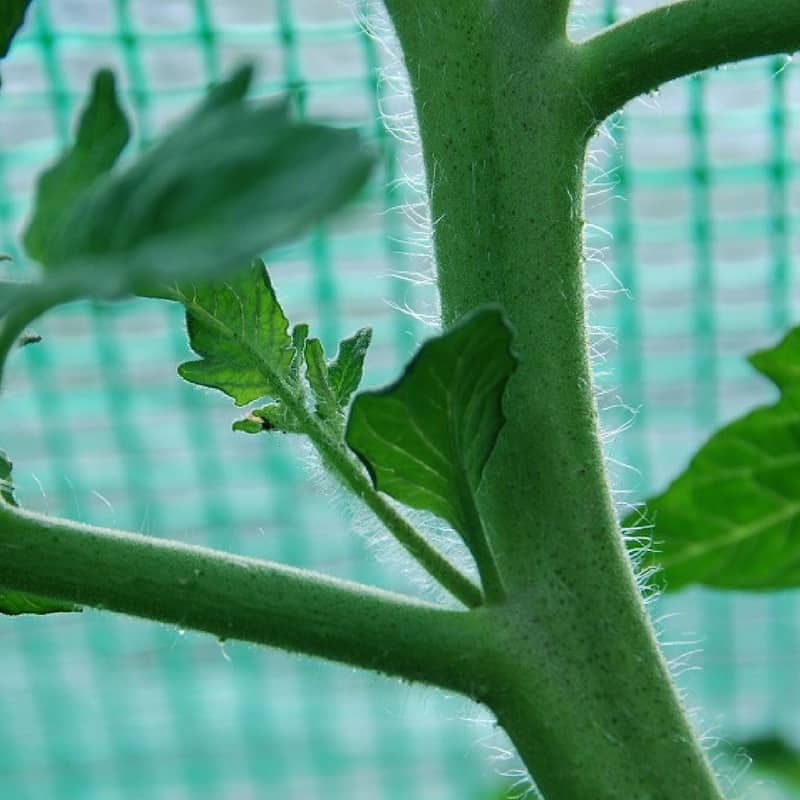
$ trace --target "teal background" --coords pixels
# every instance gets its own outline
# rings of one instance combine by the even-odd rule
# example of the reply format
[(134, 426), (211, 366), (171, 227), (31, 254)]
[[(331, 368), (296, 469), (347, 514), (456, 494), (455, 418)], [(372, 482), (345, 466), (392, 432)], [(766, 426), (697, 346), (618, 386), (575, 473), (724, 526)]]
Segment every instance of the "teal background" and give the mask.
[[(281, 798), (478, 800), (516, 766), (484, 713), (462, 699), (275, 652), (95, 612), (67, 617), (0, 620), (0, 797), (16, 800), (151, 798), (155, 800)], [(747, 365), (743, 355), (773, 340), (798, 319), (800, 231), (800, 69), (783, 57), (761, 60), (669, 84), (658, 95), (634, 102), (593, 143), (588, 219), (590, 306), (609, 463), (623, 505), (664, 486), (714, 427), (773, 396)], [(317, 0), (36, 0), (4, 69), (0, 105), (0, 250), (18, 258), (7, 274), (24, 272), (18, 242), (36, 174), (64, 145), (94, 69), (113, 66), (139, 133), (134, 148), (149, 141), (230, 67), (248, 58), (259, 65), (258, 94), (291, 91), (303, 113), (314, 119), (360, 126), (381, 152), (381, 166), (359, 201), (302, 241), (270, 255), (272, 276), (291, 319), (310, 321), (328, 348), (363, 324), (376, 329), (367, 367), (369, 384), (393, 377), (436, 317), (425, 237), (397, 207), (415, 201), (411, 179), (419, 175), (414, 143), (388, 135), (380, 111), (407, 132), (409, 103), (387, 43), (364, 34), (354, 10), (382, 29), (374, 6)], [(134, 301), (112, 305), (81, 303), (51, 313), (36, 326), (44, 341), (15, 355), (0, 412), (0, 442), (13, 458), (19, 497), (26, 507), (253, 555), (406, 591), (432, 593), (370, 520), (326, 480), (308, 451), (287, 437), (249, 437), (229, 431), (236, 412), (226, 398), (179, 382), (174, 367), (189, 355), (179, 310), (166, 304)], [(731, 741), (775, 731), (800, 744), (800, 608), (796, 592), (758, 597), (691, 590), (651, 605), (702, 732)], [(587, 2), (573, 14), (576, 36), (654, 2)], [(757, 787), (747, 797), (780, 797), (775, 788)]]

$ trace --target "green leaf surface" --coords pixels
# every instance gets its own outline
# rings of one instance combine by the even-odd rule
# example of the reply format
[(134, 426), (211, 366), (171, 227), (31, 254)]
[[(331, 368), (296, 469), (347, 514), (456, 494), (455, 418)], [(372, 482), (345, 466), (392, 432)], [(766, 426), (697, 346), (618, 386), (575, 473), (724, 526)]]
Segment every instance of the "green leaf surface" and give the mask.
[(240, 406), (274, 394), (277, 381), (291, 381), (290, 371), (295, 351), (293, 340), (288, 331), (288, 321), (276, 297), (265, 266), (262, 261), (254, 261), (250, 268), (226, 282), (207, 282), (181, 288), (175, 298), (183, 302), (187, 310), (187, 326), (191, 348), (202, 358), (181, 364), (178, 371), (181, 377), (190, 382), (217, 389), (227, 394)]
[[(685, 471), (663, 493), (647, 502), (648, 516), (654, 521), (653, 546), (645, 556), (645, 566), (658, 566), (666, 590), (673, 591), (694, 583), (721, 589), (772, 590), (800, 586), (800, 368), (800, 329), (794, 329), (777, 346), (751, 356), (753, 366), (773, 381), (782, 393), (776, 404), (758, 409), (719, 430), (701, 447)], [(639, 521), (633, 514), (623, 524), (634, 525)]]
[(27, 226), (23, 239), (28, 255), (46, 266), (59, 261), (60, 255), (57, 249), (58, 232), (64, 218), (68, 216), (80, 197), (98, 180), (109, 173), (129, 140), (130, 128), (117, 96), (113, 74), (106, 69), (96, 74), (89, 99), (81, 114), (74, 142), (51, 167), (40, 175), (36, 186), (33, 215)]
[(346, 441), (370, 471), (375, 487), (410, 507), (430, 511), (448, 521), (473, 550), (475, 531), (474, 495), (504, 422), (502, 403), (503, 391), (517, 364), (511, 350), (512, 334), (500, 309), (488, 308), (474, 312), (440, 336), (425, 342), (397, 382), (382, 390), (362, 393), (354, 400), (346, 430)]
[(329, 382), (328, 366), (320, 339), (313, 338), (308, 340), (305, 347), (306, 369), (306, 376), (316, 401), (317, 414), (324, 419), (333, 419), (340, 411), (336, 396)]
[(47, 249), (50, 268), (73, 272), (90, 293), (101, 296), (127, 293), (158, 294), (158, 285), (232, 274), (262, 251), (291, 239), (351, 197), (365, 182), (374, 160), (356, 132), (291, 120), (286, 102), (249, 104), (244, 98), (253, 74), (246, 67), (212, 90), (199, 107), (129, 168), (97, 182), (79, 196), (54, 227)]
[(344, 420), (344, 412), (354, 391), (359, 387), (363, 374), (363, 364), (371, 339), (371, 329), (365, 328), (356, 332), (353, 337), (343, 340), (340, 344), (336, 358), (332, 362), (327, 362), (322, 344), (318, 339), (310, 339), (306, 344), (305, 353), (307, 378), (316, 402), (316, 413), (323, 419), (339, 423)]
[(292, 360), (290, 366), (290, 374), (293, 380), (299, 380), (300, 371), (304, 362), (305, 345), (309, 332), (309, 325), (302, 323), (294, 326), (292, 332), (292, 339), (293, 351)]
[(340, 344), (336, 358), (330, 363), (328, 371), (328, 380), (339, 408), (344, 409), (361, 382), (363, 375), (363, 366), (367, 351), (371, 342), (372, 332), (371, 328), (362, 328), (351, 337), (343, 340)]
[(0, 59), (5, 57), (8, 53), (14, 37), (23, 24), (26, 12), (31, 0), (3, 0), (0, 3)]
[[(36, 614), (36, 615), (55, 613), (80, 611), (80, 608), (73, 605), (29, 594), (4, 589), (0, 586), (0, 615)], [(0, 449), (0, 497), (3, 502), (16, 506), (12, 473), (12, 465), (4, 452)]]
[(776, 736), (770, 736), (744, 743), (741, 747), (753, 761), (753, 767), (757, 772), (769, 775), (781, 781), (786, 787), (800, 792), (800, 753), (783, 739)]

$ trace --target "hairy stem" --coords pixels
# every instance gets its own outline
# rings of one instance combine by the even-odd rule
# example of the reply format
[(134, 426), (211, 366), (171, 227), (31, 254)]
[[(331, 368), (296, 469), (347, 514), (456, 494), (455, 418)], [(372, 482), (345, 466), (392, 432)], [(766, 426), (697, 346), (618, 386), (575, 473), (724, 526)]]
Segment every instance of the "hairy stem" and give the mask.
[(580, 49), (588, 100), (592, 106), (598, 123), (632, 99), (669, 81), (705, 69), (754, 57), (800, 50), (800, 4), (795, 0), (710, 0), (682, 0), (658, 8), (606, 29), (581, 45)]
[(79, 604), (159, 621), (212, 634), (222, 639), (235, 639), (270, 645), (472, 694), (460, 655), (474, 651), (476, 617), (467, 612), (451, 611), (398, 595), (284, 566), (197, 547), (47, 517), (0, 503), (0, 586)]
[(487, 468), (479, 501), (509, 600), (498, 609), (498, 661), (507, 665), (487, 701), (509, 734), (547, 800), (718, 800), (722, 796), (682, 709), (644, 609), (620, 535), (599, 440), (586, 333), (583, 264), (583, 170), (587, 143), (595, 124), (595, 112), (587, 96), (580, 48), (562, 36), (543, 35), (535, 17), (511, 13), (512, 4), (486, 4), (486, 13), (444, 22), (429, 16), (416, 29), (403, 20), (398, 29), (413, 88), (426, 165), (443, 314), (448, 323), (487, 300), (501, 303), (514, 325), (519, 366), (508, 387), (504, 405), (508, 421)]

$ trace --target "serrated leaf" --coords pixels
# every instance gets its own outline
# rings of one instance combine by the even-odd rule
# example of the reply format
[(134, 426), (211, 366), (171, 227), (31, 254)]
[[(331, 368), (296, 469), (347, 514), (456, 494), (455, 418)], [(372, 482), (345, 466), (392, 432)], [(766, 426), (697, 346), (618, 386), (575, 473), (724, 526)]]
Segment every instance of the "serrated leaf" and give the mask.
[(340, 409), (344, 409), (361, 382), (363, 375), (363, 366), (367, 351), (371, 342), (372, 332), (371, 328), (361, 328), (352, 337), (342, 340), (336, 357), (329, 366), (328, 379), (338, 405)]
[(316, 408), (318, 415), (324, 419), (332, 419), (336, 417), (340, 409), (335, 395), (328, 378), (328, 365), (326, 361), (323, 347), (319, 339), (314, 338), (307, 341), (305, 349), (306, 369), (306, 376), (316, 401)]
[(425, 343), (397, 382), (382, 390), (362, 393), (353, 402), (346, 430), (346, 441), (366, 466), (377, 488), (410, 507), (430, 511), (448, 521), (473, 550), (473, 521), (474, 495), (480, 483), (483, 471), (505, 420), (502, 409), (503, 391), (517, 364), (511, 350), (512, 334), (500, 309), (488, 308), (470, 314), (442, 335)]
[(199, 108), (129, 168), (98, 183), (80, 196), (57, 225), (49, 250), (57, 257), (49, 266), (72, 271), (84, 280), (88, 291), (98, 296), (127, 293), (158, 294), (158, 284), (201, 279), (235, 272), (261, 251), (287, 241), (342, 204), (364, 183), (374, 160), (356, 132), (291, 120), (286, 102), (250, 104), (243, 100), (253, 73), (247, 67), (213, 90)]
[(179, 365), (179, 373), (186, 381), (218, 389), (229, 395), (239, 407), (272, 394), (275, 388), (269, 376), (265, 374), (265, 364), (274, 376), (287, 379), (294, 351), (292, 339), (288, 332), (288, 321), (277, 299), (264, 263), (259, 260), (229, 282), (208, 282), (181, 289), (180, 294), (187, 311), (187, 326), (191, 348), (202, 358)]
[[(45, 614), (80, 611), (79, 607), (59, 601), (52, 600), (35, 595), (7, 590), (0, 586), (0, 614), (5, 615), (34, 614)], [(12, 464), (4, 452), (0, 449), (0, 497), (2, 501), (16, 507), (12, 474)]]
[(302, 323), (294, 326), (292, 332), (292, 341), (293, 349), (292, 360), (290, 366), (290, 374), (295, 381), (299, 378), (301, 368), (304, 362), (305, 345), (309, 332), (309, 325)]
[(322, 344), (318, 339), (309, 339), (305, 347), (306, 376), (315, 398), (317, 414), (323, 419), (336, 421), (343, 419), (343, 413), (351, 396), (361, 382), (364, 359), (371, 340), (371, 329), (365, 328), (358, 331), (354, 336), (341, 341), (336, 358), (331, 362), (327, 362)]
[[(777, 346), (751, 356), (750, 362), (777, 385), (782, 394), (776, 404), (758, 409), (719, 430), (699, 450), (685, 471), (661, 494), (647, 502), (648, 515), (654, 520), (653, 547), (645, 556), (645, 566), (658, 566), (665, 590), (673, 591), (694, 583), (721, 589), (770, 590), (800, 586), (800, 369), (800, 329), (795, 328)], [(636, 515), (631, 515), (623, 524), (637, 524)]]
[(46, 266), (60, 261), (60, 255), (53, 243), (65, 216), (69, 215), (81, 195), (111, 170), (129, 140), (130, 128), (117, 96), (113, 74), (106, 69), (96, 73), (89, 99), (80, 116), (74, 144), (65, 151), (60, 158), (39, 177), (36, 188), (33, 214), (24, 234), (23, 241), (29, 255)]
[(3, 0), (0, 4), (0, 60), (8, 55), (13, 38), (21, 27), (24, 21), (26, 12), (31, 0)]

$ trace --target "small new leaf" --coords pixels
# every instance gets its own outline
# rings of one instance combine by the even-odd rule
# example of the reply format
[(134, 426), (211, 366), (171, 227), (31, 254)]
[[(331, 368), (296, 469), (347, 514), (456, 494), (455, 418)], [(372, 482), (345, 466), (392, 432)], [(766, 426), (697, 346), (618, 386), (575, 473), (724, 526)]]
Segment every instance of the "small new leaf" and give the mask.
[(306, 376), (316, 401), (317, 414), (324, 419), (335, 419), (340, 409), (335, 395), (329, 381), (328, 368), (322, 344), (319, 339), (313, 339), (307, 340), (305, 349), (306, 367)]
[[(0, 586), (0, 614), (7, 615), (32, 614), (43, 614), (80, 611), (81, 609), (73, 605), (29, 594), (13, 591), (9, 591)], [(0, 500), (13, 506), (17, 505), (15, 497), (12, 476), (12, 465), (4, 452), (0, 449)]]
[(352, 395), (360, 385), (363, 375), (363, 368), (365, 357), (371, 341), (372, 331), (368, 328), (362, 328), (351, 337), (343, 340), (340, 344), (336, 358), (330, 363), (328, 371), (328, 379), (337, 403), (340, 409), (345, 409)]
[(383, 390), (361, 393), (353, 403), (346, 431), (346, 441), (366, 466), (377, 488), (410, 507), (430, 511), (448, 521), (460, 533), (474, 554), (475, 523), (474, 498), (485, 466), (505, 420), (502, 409), (503, 392), (517, 364), (511, 350), (512, 334), (501, 311), (491, 307), (471, 314), (442, 335), (425, 343), (397, 382)]
[(371, 329), (366, 328), (358, 330), (355, 335), (341, 342), (336, 358), (330, 362), (326, 361), (323, 346), (318, 339), (308, 340), (305, 351), (306, 365), (306, 376), (315, 398), (317, 415), (323, 419), (338, 422), (343, 421), (345, 410), (354, 391), (359, 387), (363, 374), (363, 364), (371, 339)]
[(290, 367), (290, 373), (293, 380), (298, 380), (304, 359), (305, 349), (305, 344), (308, 337), (309, 325), (302, 323), (294, 326), (292, 332), (292, 344), (294, 350)]
[[(80, 197), (97, 181), (108, 173), (117, 161), (130, 136), (130, 128), (117, 96), (113, 74), (106, 69), (96, 73), (89, 99), (80, 116), (74, 144), (49, 168), (39, 177), (36, 188), (33, 214), (24, 234), (23, 241), (29, 255), (46, 267), (59, 261), (60, 255), (54, 241), (58, 240), (59, 229)], [(116, 228), (123, 224), (122, 219), (117, 219)]]
[[(659, 566), (665, 590), (673, 591), (691, 584), (727, 589), (766, 591), (800, 586), (800, 402), (800, 328), (795, 328), (777, 346), (755, 354), (749, 358), (754, 367), (773, 381), (782, 393), (777, 403), (756, 410), (719, 430), (701, 447), (685, 471), (663, 493), (647, 502), (647, 510), (655, 525), (652, 535), (654, 545), (645, 557), (645, 566)], [(623, 524), (632, 525), (638, 521), (633, 514)]]

